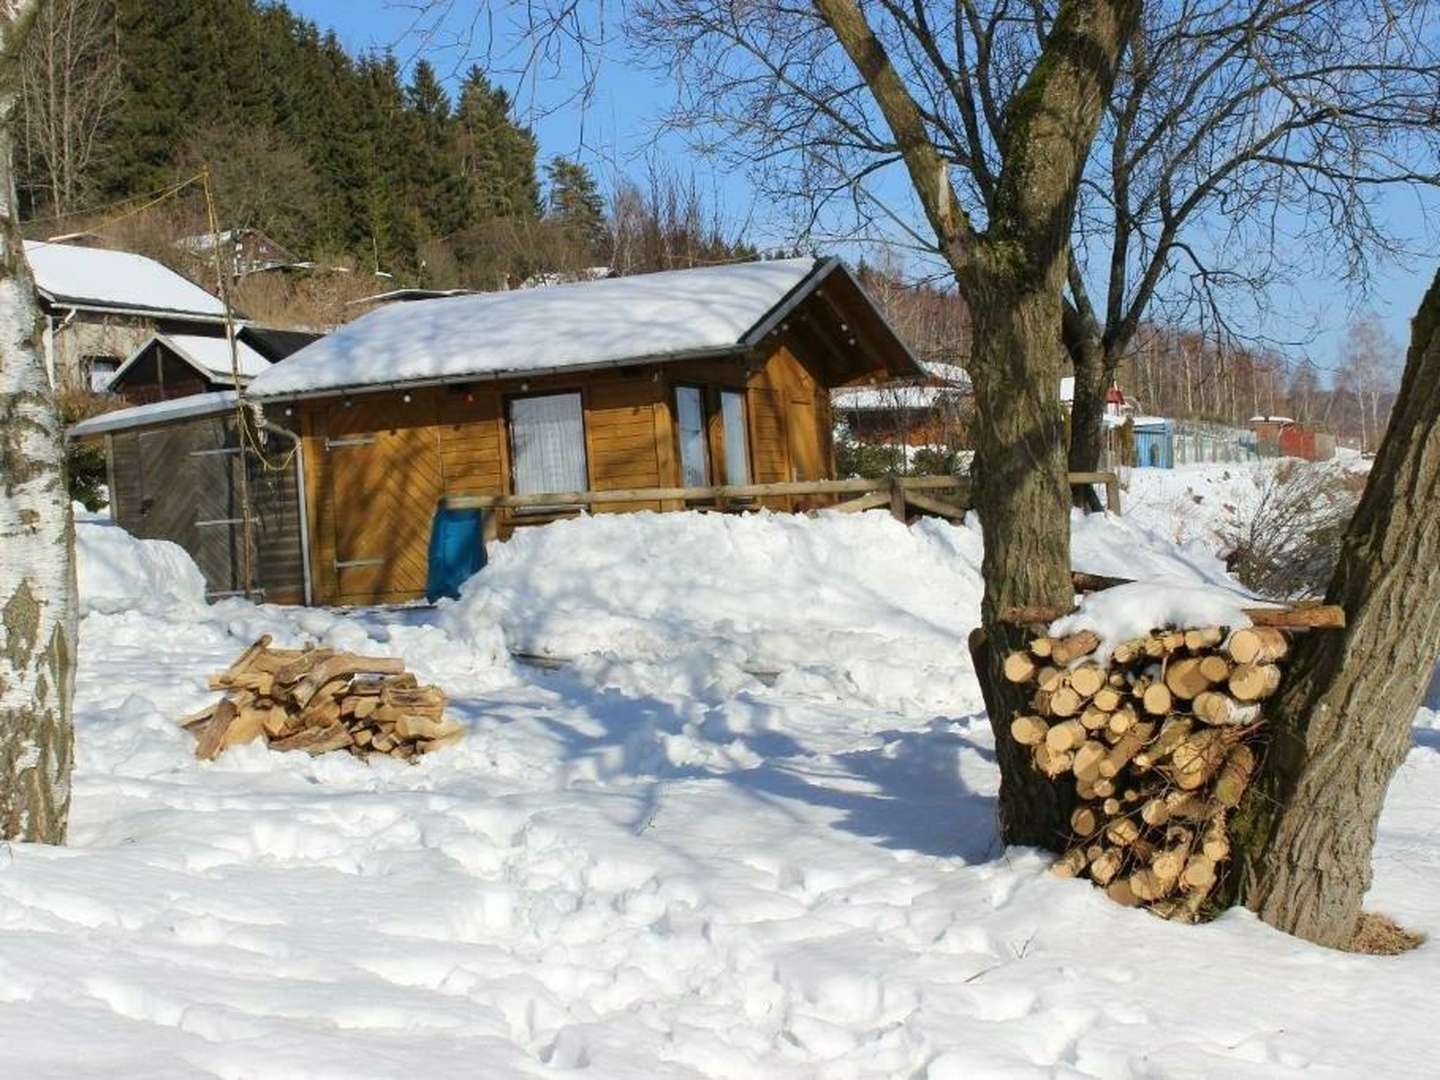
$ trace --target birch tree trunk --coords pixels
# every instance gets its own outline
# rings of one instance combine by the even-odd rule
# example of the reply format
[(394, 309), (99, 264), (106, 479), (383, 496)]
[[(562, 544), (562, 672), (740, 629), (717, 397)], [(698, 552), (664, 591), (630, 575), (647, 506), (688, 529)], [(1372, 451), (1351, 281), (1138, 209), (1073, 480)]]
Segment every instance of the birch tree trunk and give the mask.
[(0, 146), (0, 838), (53, 843), (64, 842), (68, 817), (73, 746), (71, 720), (77, 612), (72, 516), (66, 485), (63, 433), (39, 345), (41, 319), (18, 223), (13, 162), (17, 54), (39, 0), (11, 0), (0, 5)]
[(1261, 774), (1234, 823), (1240, 898), (1272, 926), (1325, 945), (1344, 948), (1352, 939), (1370, 877), (1375, 830), (1388, 784), (1410, 748), (1410, 727), (1440, 651), (1440, 278), (1438, 274), (1414, 320), (1412, 342), (1396, 405), (1344, 543), (1326, 601), (1344, 606), (1348, 620), (1344, 631), (1312, 633), (1299, 646), (1285, 688), (1270, 716), (1271, 742)]

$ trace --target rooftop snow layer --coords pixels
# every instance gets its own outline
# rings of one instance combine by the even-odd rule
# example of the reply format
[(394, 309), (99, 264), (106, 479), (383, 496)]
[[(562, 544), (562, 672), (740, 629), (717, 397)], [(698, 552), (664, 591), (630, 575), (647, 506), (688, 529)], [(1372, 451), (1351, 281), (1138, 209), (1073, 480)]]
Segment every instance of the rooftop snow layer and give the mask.
[(79, 422), (68, 429), (68, 436), (72, 439), (189, 418), (226, 412), (235, 409), (236, 393), (228, 390), (186, 396), (169, 400), (107, 412)]
[(152, 259), (135, 253), (26, 240), (25, 251), (39, 290), (58, 301), (82, 305), (169, 312), (214, 318), (223, 317), (224, 309), (221, 301), (193, 282)]
[[(232, 374), (230, 350), (227, 338), (222, 337), (182, 334), (161, 335), (165, 340), (215, 377), (228, 381)], [(236, 338), (236, 348), (239, 371), (242, 377), (255, 376), (272, 367), (271, 362), (243, 340)]]
[(804, 258), (674, 271), (535, 289), (452, 297), (390, 305), (368, 313), (265, 370), (248, 387), (251, 395), (272, 398), (362, 386), (485, 377), (614, 363), (634, 358), (680, 356), (734, 346), (818, 266), (813, 259)]

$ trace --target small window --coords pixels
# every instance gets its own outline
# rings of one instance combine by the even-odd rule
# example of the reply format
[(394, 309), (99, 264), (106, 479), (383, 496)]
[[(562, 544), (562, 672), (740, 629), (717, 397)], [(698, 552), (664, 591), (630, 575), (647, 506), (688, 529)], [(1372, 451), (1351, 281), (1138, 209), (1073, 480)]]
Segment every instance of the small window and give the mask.
[(682, 386), (676, 388), (679, 438), (682, 478), (682, 486), (693, 487), (703, 487), (710, 483), (709, 455), (707, 442), (703, 391), (695, 387)]
[(744, 393), (735, 391), (721, 391), (721, 402), (723, 422), (726, 483), (730, 485), (742, 485), (750, 482), (745, 400)]
[(586, 490), (588, 473), (586, 457), (582, 399), (578, 392), (515, 399), (509, 404), (515, 492), (522, 495)]
[(111, 380), (121, 364), (120, 358), (112, 355), (86, 355), (80, 360), (85, 379), (93, 391), (100, 392), (107, 390)]

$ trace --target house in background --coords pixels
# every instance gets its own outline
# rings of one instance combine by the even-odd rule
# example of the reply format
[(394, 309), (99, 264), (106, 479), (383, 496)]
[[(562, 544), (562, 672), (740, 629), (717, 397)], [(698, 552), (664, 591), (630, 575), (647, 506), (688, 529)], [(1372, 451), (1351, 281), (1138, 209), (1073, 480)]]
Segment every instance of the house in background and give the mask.
[[(443, 498), (454, 495), (528, 495), (832, 479), (831, 389), (923, 375), (919, 365), (839, 260), (791, 259), (666, 272), (544, 288), (385, 304), (254, 376), (245, 393), (272, 421), (300, 434), (307, 564), (314, 603), (402, 602), (424, 596), (432, 519)], [(498, 511), (498, 533), (572, 514), (576, 508), (552, 505)], [(641, 497), (603, 510), (680, 510), (713, 502)], [(783, 510), (798, 508), (794, 496), (771, 495), (745, 504)]]
[(45, 323), (43, 332), (46, 369), (52, 386), (102, 390), (124, 362), (154, 334), (223, 334), (224, 310), (221, 301), (194, 282), (154, 260), (135, 253), (49, 241), (25, 241), (25, 254), (34, 276)]
[(907, 446), (950, 446), (964, 436), (973, 399), (973, 389), (967, 372), (955, 364), (921, 361), (922, 374), (915, 378), (895, 380), (872, 386), (839, 388), (832, 393), (832, 406), (836, 421), (844, 424), (850, 436), (857, 441), (874, 445)]
[(242, 389), (256, 374), (322, 336), (311, 332), (258, 327), (248, 324), (237, 328), (234, 360), (223, 327), (214, 328), (218, 333), (156, 333), (141, 344), (108, 380), (103, 388), (134, 406), (236, 388), (236, 369)]
[[(244, 227), (225, 230), (218, 235), (222, 264), (233, 281), (253, 273), (292, 268), (310, 268), (313, 264), (302, 261), (292, 252), (258, 229)], [(180, 238), (175, 245), (198, 260), (204, 260), (207, 267), (212, 266), (217, 237), (208, 232)]]

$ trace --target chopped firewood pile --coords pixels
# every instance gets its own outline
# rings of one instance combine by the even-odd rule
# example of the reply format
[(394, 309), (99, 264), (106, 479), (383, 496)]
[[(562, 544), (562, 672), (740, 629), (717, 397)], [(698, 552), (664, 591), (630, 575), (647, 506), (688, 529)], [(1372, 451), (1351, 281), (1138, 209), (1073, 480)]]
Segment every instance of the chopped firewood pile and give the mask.
[(271, 649), (271, 637), (266, 634), (246, 649), (226, 671), (208, 678), (209, 689), (225, 691), (219, 702), (179, 722), (197, 738), (196, 757), (212, 760), (229, 747), (264, 738), (275, 750), (304, 750), (312, 755), (341, 750), (363, 758), (379, 753), (410, 761), (460, 740), (464, 728), (443, 716), (447, 698), (438, 686), (421, 686), (400, 659), (362, 656), (332, 649), (309, 646), (301, 650)]
[(1262, 725), (1261, 702), (1277, 691), (1292, 640), (1286, 630), (1256, 625), (1229, 633), (1219, 627), (1165, 630), (1116, 646), (1105, 664), (1093, 659), (1101, 639), (1088, 630), (1060, 638), (1040, 637), (1005, 659), (1003, 672), (1010, 682), (1035, 686), (1030, 713), (1014, 717), (1010, 731), (1018, 743), (1031, 748), (1035, 767), (1050, 777), (1073, 776), (1079, 802), (1071, 815), (1072, 843), (1053, 868), (1060, 876), (1087, 876), (1119, 904), (1145, 906), (1166, 919), (1199, 920), (1230, 850), (1227, 817), (1238, 804), (1258, 765), (1254, 740)]

